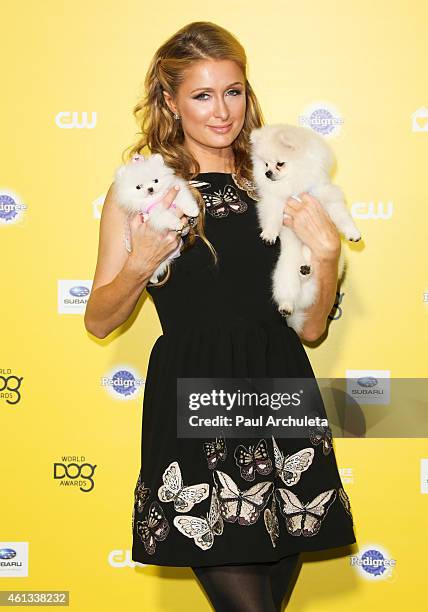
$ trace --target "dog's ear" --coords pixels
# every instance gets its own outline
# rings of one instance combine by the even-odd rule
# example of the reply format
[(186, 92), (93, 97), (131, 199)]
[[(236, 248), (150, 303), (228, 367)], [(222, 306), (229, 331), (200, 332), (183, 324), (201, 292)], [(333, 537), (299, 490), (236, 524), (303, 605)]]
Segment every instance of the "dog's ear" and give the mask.
[(254, 145), (259, 141), (260, 136), (260, 132), (261, 128), (256, 128), (251, 131), (249, 138), (250, 143)]
[(125, 171), (127, 167), (127, 165), (122, 165), (116, 170), (115, 174), (115, 178), (116, 180), (120, 178), (121, 178)]
[(164, 161), (162, 155), (158, 153), (152, 155), (152, 159), (153, 159), (160, 161), (163, 165), (164, 163)]
[(278, 134), (278, 138), (282, 145), (294, 151), (296, 148), (292, 143), (287, 133), (281, 130)]

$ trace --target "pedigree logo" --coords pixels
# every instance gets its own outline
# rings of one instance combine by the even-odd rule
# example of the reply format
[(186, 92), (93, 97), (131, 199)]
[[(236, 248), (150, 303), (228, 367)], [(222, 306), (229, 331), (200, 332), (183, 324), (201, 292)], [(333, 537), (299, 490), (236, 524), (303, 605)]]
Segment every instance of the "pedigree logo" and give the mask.
[(27, 209), (27, 205), (23, 203), (17, 194), (10, 190), (1, 189), (0, 194), (0, 225), (14, 225), (23, 221), (24, 213)]
[(320, 101), (316, 101), (307, 106), (299, 116), (298, 120), (300, 125), (311, 129), (327, 139), (338, 135), (344, 122), (343, 118), (339, 112), (330, 102)]
[(393, 578), (394, 571), (397, 561), (391, 557), (383, 548), (377, 545), (368, 545), (359, 555), (350, 555), (350, 563), (358, 572), (362, 578), (372, 581), (379, 581)]
[(112, 367), (101, 379), (101, 385), (109, 394), (114, 400), (124, 401), (131, 400), (139, 397), (142, 391), (142, 388), (145, 383), (145, 378), (140, 376), (136, 370), (136, 369), (126, 364), (121, 364)]

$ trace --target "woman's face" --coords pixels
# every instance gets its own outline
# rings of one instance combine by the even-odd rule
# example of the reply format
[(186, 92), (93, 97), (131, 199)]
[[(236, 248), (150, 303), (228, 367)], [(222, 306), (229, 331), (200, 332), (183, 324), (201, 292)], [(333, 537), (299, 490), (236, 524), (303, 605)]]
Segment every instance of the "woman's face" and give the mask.
[[(244, 122), (246, 107), (245, 84), (244, 76), (238, 64), (230, 60), (201, 60), (196, 62), (186, 72), (184, 80), (179, 87), (176, 98), (172, 100), (165, 92), (165, 97), (171, 109), (179, 115), (185, 137), (185, 143), (190, 149), (207, 148), (221, 149), (229, 147), (240, 133)], [(222, 126), (227, 126), (225, 130), (215, 129)]]

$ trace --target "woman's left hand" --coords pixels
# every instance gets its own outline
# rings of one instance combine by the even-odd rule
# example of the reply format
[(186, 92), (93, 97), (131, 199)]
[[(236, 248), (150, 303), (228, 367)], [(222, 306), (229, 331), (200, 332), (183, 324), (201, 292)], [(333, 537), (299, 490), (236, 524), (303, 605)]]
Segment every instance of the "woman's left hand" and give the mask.
[(292, 228), (301, 241), (309, 247), (314, 257), (320, 260), (334, 260), (340, 255), (341, 245), (341, 239), (336, 227), (318, 200), (310, 194), (305, 192), (297, 196), (303, 201), (299, 202), (292, 197), (287, 200), (284, 206), (284, 212), (283, 225)]

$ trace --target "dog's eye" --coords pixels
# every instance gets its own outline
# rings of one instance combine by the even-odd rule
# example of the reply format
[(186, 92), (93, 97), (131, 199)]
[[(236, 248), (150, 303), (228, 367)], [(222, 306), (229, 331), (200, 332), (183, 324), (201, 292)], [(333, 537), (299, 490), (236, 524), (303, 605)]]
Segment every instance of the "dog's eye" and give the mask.
[(136, 189), (140, 190), (138, 189), (141, 189), (142, 186), (141, 185), (137, 185), (136, 188)]
[(265, 161), (265, 166), (268, 167), (268, 163), (266, 162)]
[(278, 162), (277, 165), (278, 167), (282, 167), (283, 166), (285, 162)]
[(158, 179), (154, 179), (154, 183), (158, 183)]

